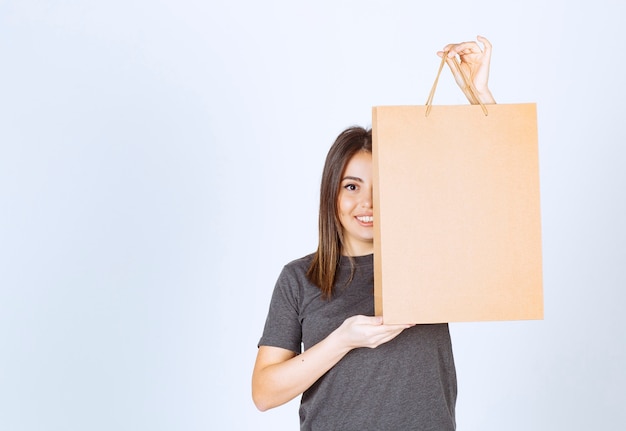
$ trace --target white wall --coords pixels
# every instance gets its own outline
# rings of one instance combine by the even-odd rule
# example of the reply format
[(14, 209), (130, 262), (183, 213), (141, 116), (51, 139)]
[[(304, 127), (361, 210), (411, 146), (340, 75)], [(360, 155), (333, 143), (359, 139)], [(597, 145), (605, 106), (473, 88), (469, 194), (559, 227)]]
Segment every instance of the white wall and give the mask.
[[(106, 430), (297, 429), (297, 401), (264, 414), (256, 411), (250, 399), (250, 375), (271, 291), (283, 264), (315, 249), (318, 186), (324, 155), (338, 132), (352, 124), (369, 125), (371, 105), (424, 103), (439, 63), (434, 53), (448, 43), (472, 39), (480, 32), (494, 44), (491, 87), (499, 103), (537, 102), (539, 112), (546, 311), (544, 321), (452, 324), (460, 390), (457, 418), (460, 430), (561, 430), (620, 429), (625, 428), (626, 342), (621, 318), (626, 284), (626, 168), (622, 53), (624, 2), (466, 1), (432, 2), (319, 1), (315, 2), (160, 0), (60, 1), (0, 0), (0, 428), (4, 430)], [(447, 71), (441, 81), (435, 103), (465, 103)]]

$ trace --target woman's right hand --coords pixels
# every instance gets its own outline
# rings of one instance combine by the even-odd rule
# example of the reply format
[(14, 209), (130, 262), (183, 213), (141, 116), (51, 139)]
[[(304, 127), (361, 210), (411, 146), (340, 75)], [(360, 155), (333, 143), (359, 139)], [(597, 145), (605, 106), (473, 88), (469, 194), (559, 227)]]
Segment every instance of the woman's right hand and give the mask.
[(351, 349), (362, 347), (375, 348), (393, 339), (404, 330), (415, 325), (409, 324), (397, 324), (387, 325), (383, 324), (383, 318), (379, 316), (372, 316), (356, 315), (345, 320), (340, 327), (336, 330), (337, 336), (341, 338), (347, 347)]
[(258, 409), (263, 411), (285, 403), (302, 393), (318, 380), (325, 373), (344, 357), (349, 351), (361, 347), (374, 348), (393, 339), (404, 330), (412, 326), (411, 324), (397, 325), (384, 325), (381, 317), (357, 315), (346, 319), (343, 323), (323, 340), (298, 355), (294, 352), (273, 346), (260, 346), (257, 355), (252, 378), (252, 394), (254, 402)]

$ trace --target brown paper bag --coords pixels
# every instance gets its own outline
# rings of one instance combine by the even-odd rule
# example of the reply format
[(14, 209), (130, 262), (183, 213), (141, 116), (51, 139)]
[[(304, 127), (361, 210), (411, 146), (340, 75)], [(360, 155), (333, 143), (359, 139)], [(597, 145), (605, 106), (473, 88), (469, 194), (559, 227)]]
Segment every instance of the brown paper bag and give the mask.
[(373, 108), (374, 233), (375, 301), (376, 315), (383, 315), (385, 323), (431, 323), (463, 321), (543, 319), (542, 265), (536, 104), (516, 104), (445, 106), (431, 106), (433, 90), (426, 106), (381, 106)]

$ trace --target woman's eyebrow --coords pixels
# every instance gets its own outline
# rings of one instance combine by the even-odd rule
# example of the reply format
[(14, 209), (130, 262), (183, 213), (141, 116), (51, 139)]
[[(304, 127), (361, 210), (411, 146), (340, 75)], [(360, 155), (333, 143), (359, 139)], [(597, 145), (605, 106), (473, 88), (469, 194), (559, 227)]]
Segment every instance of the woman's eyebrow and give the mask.
[(350, 180), (359, 182), (363, 182), (363, 180), (361, 178), (352, 176), (344, 176), (346, 177), (342, 178), (342, 181)]

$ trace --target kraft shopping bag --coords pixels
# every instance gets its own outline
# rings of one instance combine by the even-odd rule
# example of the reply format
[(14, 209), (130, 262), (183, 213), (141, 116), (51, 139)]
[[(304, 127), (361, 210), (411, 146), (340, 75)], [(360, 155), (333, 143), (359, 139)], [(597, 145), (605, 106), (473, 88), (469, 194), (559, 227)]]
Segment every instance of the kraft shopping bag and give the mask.
[(436, 81), (426, 106), (378, 106), (373, 108), (374, 233), (375, 297), (376, 315), (382, 315), (385, 323), (431, 323), (468, 321), (543, 319), (543, 301), (540, 202), (537, 117), (535, 104), (432, 106), (432, 100)]

